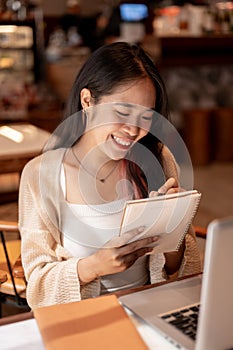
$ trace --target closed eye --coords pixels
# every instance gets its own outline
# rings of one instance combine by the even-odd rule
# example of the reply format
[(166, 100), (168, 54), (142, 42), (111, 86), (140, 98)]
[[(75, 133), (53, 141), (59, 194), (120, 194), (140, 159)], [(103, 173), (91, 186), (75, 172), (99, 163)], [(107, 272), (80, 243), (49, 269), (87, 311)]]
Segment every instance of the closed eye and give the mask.
[(142, 120), (143, 119), (147, 121), (151, 121), (152, 120), (152, 116), (142, 116)]
[[(119, 116), (124, 117), (129, 117), (130, 115), (130, 113), (125, 113), (118, 111), (116, 112)], [(152, 120), (152, 116), (142, 116), (141, 118), (147, 121), (151, 121)]]
[(127, 117), (131, 114), (128, 113), (125, 113), (118, 111), (116, 112), (119, 116), (123, 117)]

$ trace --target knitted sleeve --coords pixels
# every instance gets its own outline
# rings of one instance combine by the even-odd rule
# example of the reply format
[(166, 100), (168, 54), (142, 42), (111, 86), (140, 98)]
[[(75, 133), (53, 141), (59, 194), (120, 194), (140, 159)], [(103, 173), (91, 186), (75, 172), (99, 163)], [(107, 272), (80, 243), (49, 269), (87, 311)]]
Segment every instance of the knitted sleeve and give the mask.
[[(39, 157), (34, 159), (26, 165), (22, 174), (20, 185), (19, 198), (19, 226), (21, 237), (21, 252), (23, 265), (27, 282), (27, 299), (29, 306), (33, 309), (44, 306), (55, 304), (77, 301), (83, 298), (92, 297), (99, 294), (99, 281), (94, 281), (83, 287), (80, 286), (77, 270), (77, 264), (79, 259), (72, 257), (62, 246), (60, 240), (60, 233), (57, 226), (49, 220), (48, 214), (42, 204), (40, 196), (39, 177)], [(50, 181), (49, 174), (46, 181)]]
[[(149, 265), (150, 271), (151, 283), (155, 283), (167, 280), (172, 278), (172, 279), (183, 276), (201, 272), (201, 264), (200, 255), (197, 244), (196, 239), (195, 232), (191, 226), (185, 237), (185, 247), (184, 256), (179, 269), (176, 274), (172, 276), (168, 276), (164, 268), (165, 262), (165, 257), (162, 253), (150, 255)], [(162, 155), (163, 167), (166, 179), (170, 177), (174, 177), (179, 181), (179, 168), (172, 154), (166, 146), (164, 146)]]

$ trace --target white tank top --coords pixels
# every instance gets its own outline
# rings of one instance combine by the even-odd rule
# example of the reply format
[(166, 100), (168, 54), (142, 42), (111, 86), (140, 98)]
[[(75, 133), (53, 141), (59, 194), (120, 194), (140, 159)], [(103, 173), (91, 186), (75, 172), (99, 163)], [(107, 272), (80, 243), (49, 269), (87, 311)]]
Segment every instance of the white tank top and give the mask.
[[(62, 245), (75, 257), (86, 257), (94, 253), (114, 236), (118, 235), (122, 214), (123, 207), (126, 199), (121, 199), (104, 204), (96, 205), (87, 205), (73, 204), (69, 203), (65, 200), (61, 202), (61, 219)], [(147, 262), (148, 264), (148, 257), (140, 257), (130, 268), (123, 272), (104, 276), (101, 279), (101, 293), (111, 292), (126, 288), (130, 288), (143, 285), (148, 281), (149, 276)], [(66, 187), (64, 167), (62, 165), (61, 170), (61, 185), (64, 197), (66, 199)]]

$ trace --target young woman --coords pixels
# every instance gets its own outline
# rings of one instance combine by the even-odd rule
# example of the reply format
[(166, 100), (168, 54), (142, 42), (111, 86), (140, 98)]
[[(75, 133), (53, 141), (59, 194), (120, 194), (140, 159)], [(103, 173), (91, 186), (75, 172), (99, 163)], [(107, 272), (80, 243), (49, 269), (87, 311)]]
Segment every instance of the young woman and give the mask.
[[(22, 241), (22, 258), (27, 281), (27, 300), (32, 309), (43, 306), (75, 301), (122, 289), (160, 281), (200, 271), (200, 260), (194, 232), (190, 228), (178, 252), (166, 252), (158, 254), (151, 254), (151, 243), (159, 241), (159, 237), (142, 238), (132, 243), (128, 243), (132, 237), (142, 232), (144, 228), (140, 227), (127, 233), (123, 238), (118, 236), (120, 222), (124, 204), (127, 199), (141, 198), (160, 193), (179, 192), (178, 168), (174, 158), (168, 149), (156, 136), (158, 114), (167, 117), (167, 101), (164, 85), (154, 64), (140, 47), (121, 42), (103, 46), (93, 53), (76, 77), (67, 105), (66, 117), (54, 134), (44, 153), (27, 164), (21, 177), (19, 203), (19, 222)], [(156, 159), (156, 166), (152, 167), (152, 159)]]

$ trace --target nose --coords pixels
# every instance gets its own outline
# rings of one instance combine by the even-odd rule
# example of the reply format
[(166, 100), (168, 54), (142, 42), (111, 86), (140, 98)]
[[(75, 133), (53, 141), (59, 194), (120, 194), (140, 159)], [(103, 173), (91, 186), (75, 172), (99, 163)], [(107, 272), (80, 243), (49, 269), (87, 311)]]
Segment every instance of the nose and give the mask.
[(130, 124), (124, 124), (122, 128), (124, 132), (130, 136), (131, 137), (135, 137), (139, 134), (139, 130), (140, 128), (138, 126)]

